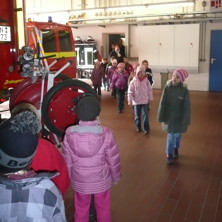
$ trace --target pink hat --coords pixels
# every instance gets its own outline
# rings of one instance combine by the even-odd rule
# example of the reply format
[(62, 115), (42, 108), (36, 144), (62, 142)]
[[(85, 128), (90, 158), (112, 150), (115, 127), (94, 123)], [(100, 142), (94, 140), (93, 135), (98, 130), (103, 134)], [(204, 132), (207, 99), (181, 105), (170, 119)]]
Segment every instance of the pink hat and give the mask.
[(144, 66), (138, 66), (136, 69), (136, 75), (140, 74), (138, 73), (141, 72), (145, 73), (145, 69)]
[(175, 70), (174, 70), (173, 74), (175, 74), (179, 76), (182, 82), (184, 82), (186, 78), (187, 78), (189, 74), (188, 74), (187, 70), (183, 69), (177, 69)]
[(116, 66), (118, 67), (125, 68), (125, 63), (121, 62)]

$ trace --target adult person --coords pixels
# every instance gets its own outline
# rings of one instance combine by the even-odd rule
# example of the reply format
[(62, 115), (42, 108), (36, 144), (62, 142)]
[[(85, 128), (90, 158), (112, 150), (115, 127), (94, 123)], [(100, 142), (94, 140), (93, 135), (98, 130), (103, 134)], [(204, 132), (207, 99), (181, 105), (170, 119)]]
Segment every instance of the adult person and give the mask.
[(114, 50), (111, 51), (109, 56), (111, 59), (112, 56), (116, 58), (118, 63), (123, 62), (123, 57), (125, 56), (121, 54), (119, 45), (118, 44), (116, 45), (115, 46)]

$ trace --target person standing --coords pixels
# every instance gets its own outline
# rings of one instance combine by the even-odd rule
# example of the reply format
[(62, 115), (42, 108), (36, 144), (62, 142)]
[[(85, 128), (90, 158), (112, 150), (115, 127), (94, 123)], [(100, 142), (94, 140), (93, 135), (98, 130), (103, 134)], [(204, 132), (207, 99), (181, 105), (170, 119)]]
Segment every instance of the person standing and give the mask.
[(152, 89), (150, 83), (146, 77), (145, 70), (143, 66), (138, 66), (136, 70), (136, 74), (132, 81), (130, 83), (128, 89), (128, 105), (133, 106), (135, 123), (136, 130), (137, 132), (141, 132), (141, 128), (143, 130), (144, 134), (150, 133), (150, 129), (148, 115), (148, 105), (153, 99), (153, 94)]
[(50, 180), (54, 177), (58, 175), (58, 172), (51, 172), (45, 171), (37, 172), (30, 169), (30, 164), (36, 153), (37, 146), (39, 141), (39, 131), (41, 128), (41, 123), (35, 113), (30, 110), (24, 110), (1, 123), (0, 128), (0, 142), (1, 140), (0, 152), (0, 221), (43, 221), (66, 222), (64, 203), (62, 196), (56, 185)]
[(121, 174), (120, 163), (120, 157), (117, 144), (116, 143), (112, 131), (108, 128), (99, 125), (97, 118), (99, 116), (101, 108), (98, 99), (89, 95), (80, 99), (75, 108), (79, 121), (78, 125), (74, 125), (67, 128), (64, 138), (63, 143), (62, 153), (66, 162), (73, 190), (75, 190), (74, 195), (74, 209), (75, 207), (74, 218), (74, 222), (88, 222), (91, 195), (93, 195), (97, 218), (97, 221), (102, 222), (111, 222), (111, 217), (110, 206), (111, 208), (110, 189), (112, 184), (116, 184), (120, 179)]
[(154, 83), (153, 73), (152, 72), (151, 68), (149, 68), (149, 62), (147, 60), (143, 60), (142, 63), (142, 65), (145, 67), (145, 71), (148, 79), (152, 87), (153, 87)]
[(101, 96), (101, 91), (102, 81), (105, 77), (104, 73), (104, 69), (102, 67), (101, 69), (100, 62), (98, 61), (96, 61), (94, 67), (93, 71), (92, 69), (91, 79), (94, 89), (100, 98)]
[(118, 63), (123, 62), (123, 57), (125, 56), (121, 54), (119, 45), (117, 44), (116, 43), (114, 50), (110, 52), (109, 58), (110, 57), (111, 59), (112, 56), (116, 58)]
[(128, 73), (129, 77), (132, 71), (133, 71), (133, 67), (129, 62), (128, 57), (125, 56), (123, 59), (125, 64), (125, 71)]
[[(112, 64), (109, 68), (108, 66), (107, 77), (108, 91), (110, 90), (110, 86), (112, 81), (113, 76), (117, 69), (117, 61), (116, 59), (112, 59), (111, 64)], [(114, 86), (112, 89), (111, 95), (115, 98), (116, 98), (116, 90)]]
[(181, 134), (186, 132), (188, 127), (191, 122), (191, 108), (189, 92), (186, 84), (183, 83), (188, 76), (188, 72), (184, 69), (175, 69), (172, 75), (172, 79), (167, 82), (163, 90), (159, 104), (157, 115), (158, 121), (162, 123), (163, 128), (167, 133), (166, 149), (167, 159), (167, 165), (173, 165), (175, 159), (179, 158), (179, 153), (178, 151), (180, 146), (181, 138)]
[(108, 91), (109, 87), (108, 84), (107, 80), (108, 82), (107, 77), (107, 73), (109, 64), (107, 58), (102, 58), (102, 62), (100, 64), (101, 68), (104, 70), (104, 74), (103, 83), (104, 90)]
[(127, 56), (126, 55), (125, 45), (124, 47), (123, 42), (122, 38), (121, 37), (118, 41), (118, 43), (117, 43), (120, 49), (120, 53), (122, 56), (123, 57)]
[(128, 74), (125, 70), (125, 65), (124, 63), (120, 63), (117, 65), (117, 69), (113, 76), (111, 84), (111, 89), (116, 89), (116, 93), (118, 102), (118, 112), (121, 113), (122, 113), (123, 109), (124, 109), (124, 105), (125, 93), (127, 89), (128, 85)]

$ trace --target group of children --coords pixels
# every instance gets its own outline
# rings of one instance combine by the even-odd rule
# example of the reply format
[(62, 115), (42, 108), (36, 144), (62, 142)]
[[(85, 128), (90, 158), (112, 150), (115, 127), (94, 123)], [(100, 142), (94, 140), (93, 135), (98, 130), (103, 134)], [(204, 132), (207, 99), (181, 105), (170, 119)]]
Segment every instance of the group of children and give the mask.
[(63, 140), (63, 146), (61, 154), (55, 146), (45, 139), (41, 138), (41, 122), (36, 109), (30, 104), (20, 104), (18, 108), (9, 119), (0, 124), (0, 197), (0, 221), (42, 221), (65, 222), (66, 221), (64, 202), (63, 198), (71, 182), (71, 185), (74, 191), (74, 222), (89, 222), (89, 215), (90, 203), (95, 208), (97, 221), (104, 222), (111, 222), (110, 203), (110, 190), (111, 186), (119, 181), (121, 175), (120, 170), (120, 157), (118, 147), (112, 132), (109, 128), (101, 126), (97, 119), (101, 109), (99, 99), (92, 95), (87, 94), (80, 98), (75, 107), (75, 111), (78, 116), (78, 124), (68, 127)]
[[(149, 67), (149, 64), (147, 60), (143, 60), (141, 65), (138, 63), (133, 67), (129, 62), (127, 57), (124, 57), (124, 62), (118, 62), (116, 58), (111, 57), (109, 66), (107, 59), (103, 59), (101, 63), (97, 61), (94, 69), (92, 72), (91, 78), (94, 88), (98, 93), (99, 96), (101, 96), (101, 92), (102, 80), (103, 80), (104, 87), (107, 91), (111, 89), (112, 93), (111, 95), (115, 98), (117, 97), (117, 109), (119, 113), (122, 113), (124, 109), (124, 105), (125, 95), (128, 94), (128, 105), (133, 106), (134, 114), (136, 131), (140, 132), (143, 130), (144, 134), (148, 134), (150, 130), (148, 116), (149, 104), (153, 99), (152, 87), (154, 83), (152, 71)], [(98, 78), (101, 82), (98, 84)], [(98, 85), (100, 89), (98, 90)]]
[[(97, 222), (111, 222), (111, 208), (110, 190), (111, 186), (119, 181), (121, 176), (120, 156), (117, 144), (112, 132), (109, 128), (101, 126), (98, 119), (101, 109), (100, 101), (93, 95), (86, 94), (81, 97), (75, 105), (74, 109), (78, 117), (78, 123), (67, 128), (63, 140), (62, 154), (50, 143), (40, 137), (41, 121), (33, 107), (28, 105), (22, 106), (12, 113), (11, 118), (0, 124), (0, 221), (50, 221), (61, 222), (66, 221), (64, 202), (63, 198), (70, 182), (74, 192), (74, 222), (89, 222), (90, 204), (95, 205)], [(183, 82), (188, 76), (188, 72), (184, 69), (177, 69), (173, 72), (172, 79), (167, 82), (161, 97), (158, 110), (158, 121), (163, 123), (164, 128), (167, 132), (166, 152), (167, 156), (167, 164), (172, 165), (179, 154), (178, 150), (180, 146), (181, 134), (185, 132), (190, 122), (191, 109), (188, 88)], [(121, 112), (125, 103), (121, 102), (127, 89), (127, 95), (128, 105), (133, 106), (136, 131), (143, 131), (146, 135), (149, 131), (148, 105), (153, 99), (152, 84), (146, 72), (152, 73), (144, 64), (149, 62), (145, 61), (145, 63), (134, 65), (132, 80), (128, 83), (129, 75), (125, 70), (125, 63), (115, 64), (117, 67), (109, 87), (116, 88), (118, 100), (118, 108)]]
[[(107, 88), (112, 90), (112, 95), (117, 98), (118, 103), (117, 108), (119, 113), (123, 113), (124, 106), (125, 94), (127, 94), (128, 105), (133, 107), (135, 127), (137, 132), (143, 131), (147, 135), (150, 131), (149, 120), (148, 115), (150, 102), (153, 100), (153, 94), (152, 89), (154, 82), (152, 71), (149, 67), (149, 63), (147, 60), (143, 60), (141, 64), (137, 63), (133, 66), (128, 62), (128, 58), (124, 56), (124, 62), (118, 62), (116, 58), (111, 57), (109, 66), (106, 59), (103, 60), (101, 64), (106, 74), (106, 80), (104, 80), (104, 84)], [(179, 155), (178, 153), (178, 149), (180, 145), (181, 133), (185, 132), (191, 121), (191, 113), (189, 93), (186, 84), (183, 83), (188, 76), (187, 70), (183, 69), (175, 69), (172, 75), (172, 79), (168, 81), (163, 91), (158, 110), (158, 121), (162, 123), (163, 127), (167, 132), (167, 141), (166, 146), (167, 160), (167, 164), (172, 165)]]

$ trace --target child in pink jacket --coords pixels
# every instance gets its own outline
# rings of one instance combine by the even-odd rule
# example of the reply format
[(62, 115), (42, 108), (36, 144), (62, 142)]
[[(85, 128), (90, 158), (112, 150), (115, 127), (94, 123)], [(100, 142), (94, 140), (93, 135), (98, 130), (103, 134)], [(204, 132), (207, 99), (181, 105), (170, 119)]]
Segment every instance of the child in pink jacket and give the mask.
[(153, 95), (151, 86), (149, 81), (146, 76), (145, 69), (143, 66), (138, 66), (136, 70), (136, 74), (133, 79), (130, 83), (128, 89), (128, 105), (133, 106), (135, 123), (136, 131), (140, 133), (142, 129), (144, 133), (145, 134), (149, 133), (150, 129), (148, 115), (148, 105), (153, 99)]
[(78, 125), (69, 126), (64, 137), (62, 153), (66, 162), (71, 181), (71, 185), (75, 192), (74, 197), (74, 209), (75, 207), (74, 218), (74, 222), (88, 222), (89, 216), (89, 211), (91, 196), (92, 194), (94, 197), (94, 201), (98, 222), (111, 222), (110, 203), (110, 190), (111, 186), (119, 181), (120, 177), (120, 157), (117, 145), (114, 139), (113, 132), (109, 129), (98, 124), (97, 117), (100, 113), (100, 104), (97, 98), (90, 96), (85, 96), (79, 100), (75, 108), (79, 121)]

